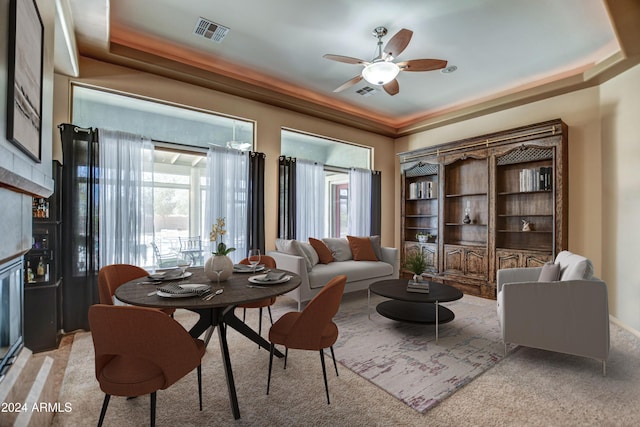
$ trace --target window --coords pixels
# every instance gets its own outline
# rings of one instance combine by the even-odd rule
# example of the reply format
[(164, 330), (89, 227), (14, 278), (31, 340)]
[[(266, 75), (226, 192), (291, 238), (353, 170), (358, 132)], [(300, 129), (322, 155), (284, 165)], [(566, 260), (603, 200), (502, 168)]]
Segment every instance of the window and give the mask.
[(207, 207), (206, 194), (207, 190), (206, 181), (207, 149), (212, 145), (247, 151), (253, 149), (254, 127), (253, 122), (148, 100), (75, 85), (73, 89), (73, 108), (72, 121), (76, 126), (116, 130), (142, 135), (154, 141), (154, 174), (144, 178), (146, 185), (152, 186), (154, 196), (153, 233), (145, 237), (144, 243), (147, 247), (147, 268), (158, 262), (151, 243), (155, 243), (160, 253), (169, 259), (180, 251), (179, 238), (200, 236), (205, 252), (209, 246), (209, 233), (211, 224), (205, 224)]
[(208, 148), (210, 144), (244, 150), (253, 149), (254, 133), (254, 122), (144, 99), (73, 85), (73, 94), (72, 120), (74, 125), (122, 131), (142, 135), (156, 141), (162, 141), (194, 147)]
[(349, 168), (355, 167), (369, 169), (371, 164), (371, 149), (369, 148), (289, 130), (283, 129), (281, 133), (281, 155), (314, 161), (325, 165), (325, 209), (325, 229), (328, 237), (346, 237), (348, 228)]

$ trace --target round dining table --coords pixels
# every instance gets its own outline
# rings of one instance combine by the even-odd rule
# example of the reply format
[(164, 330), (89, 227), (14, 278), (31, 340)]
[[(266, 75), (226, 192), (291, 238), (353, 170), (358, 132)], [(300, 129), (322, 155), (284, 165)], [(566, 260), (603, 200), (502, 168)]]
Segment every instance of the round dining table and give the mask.
[[(235, 272), (226, 280), (218, 283), (207, 278), (202, 267), (187, 268), (188, 277), (160, 282), (154, 281), (149, 277), (143, 277), (127, 282), (116, 289), (115, 295), (118, 300), (131, 305), (160, 308), (182, 308), (198, 313), (200, 317), (189, 331), (190, 335), (196, 339), (204, 333), (210, 334), (217, 326), (222, 358), (223, 358), (231, 407), (234, 418), (239, 420), (240, 414), (226, 336), (226, 328), (231, 327), (263, 348), (269, 350), (271, 344), (236, 316), (234, 310), (237, 305), (249, 303), (284, 294), (298, 287), (301, 282), (300, 276), (292, 272), (276, 269), (268, 270), (274, 272), (284, 272), (290, 278), (286, 282), (269, 284), (265, 283), (256, 284), (249, 281), (250, 277), (255, 276), (250, 272)], [(179, 297), (165, 297), (158, 295), (157, 288), (170, 284), (207, 284), (211, 286), (211, 292), (201, 296)], [(222, 292), (209, 299), (205, 298), (214, 293), (221, 288)], [(284, 356), (281, 352), (275, 351), (278, 357)], [(258, 274), (264, 274), (258, 270)]]

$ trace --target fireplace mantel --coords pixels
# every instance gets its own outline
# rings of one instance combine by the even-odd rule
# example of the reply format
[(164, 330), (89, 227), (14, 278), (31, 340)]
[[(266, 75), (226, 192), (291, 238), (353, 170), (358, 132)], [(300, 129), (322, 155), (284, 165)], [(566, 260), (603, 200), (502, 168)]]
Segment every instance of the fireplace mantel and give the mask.
[(16, 192), (30, 195), (34, 197), (39, 197), (48, 198), (53, 192), (53, 182), (50, 178), (42, 177), (42, 181), (48, 181), (41, 184), (29, 179), (1, 166), (0, 167), (0, 186)]

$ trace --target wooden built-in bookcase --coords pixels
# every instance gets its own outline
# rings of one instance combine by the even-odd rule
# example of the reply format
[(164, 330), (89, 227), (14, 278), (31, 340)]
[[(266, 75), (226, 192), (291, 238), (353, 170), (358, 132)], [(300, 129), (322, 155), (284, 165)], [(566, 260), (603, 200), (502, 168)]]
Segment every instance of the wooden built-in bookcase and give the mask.
[[(402, 170), (402, 260), (409, 251), (420, 250), (430, 266), (426, 274), (432, 279), (453, 285), (470, 294), (491, 298), (495, 298), (496, 270), (503, 268), (539, 266), (553, 259), (557, 253), (567, 247), (567, 127), (560, 119), (467, 139), (400, 154)], [(427, 242), (418, 242), (417, 233), (430, 234), (434, 236)]]

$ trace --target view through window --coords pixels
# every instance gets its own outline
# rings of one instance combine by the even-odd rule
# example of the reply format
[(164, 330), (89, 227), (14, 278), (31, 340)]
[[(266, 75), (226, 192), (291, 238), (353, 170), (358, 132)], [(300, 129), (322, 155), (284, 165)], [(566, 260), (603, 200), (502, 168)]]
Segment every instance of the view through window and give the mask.
[[(145, 237), (143, 244), (147, 247), (146, 268), (175, 266), (178, 256), (187, 256), (197, 265), (201, 265), (209, 251), (209, 235), (211, 224), (205, 224), (207, 150), (210, 144), (242, 150), (253, 149), (254, 129), (253, 122), (175, 106), (74, 85), (72, 122), (78, 126), (117, 130), (143, 135), (154, 140), (154, 174), (144, 179), (153, 189), (154, 200), (153, 233)], [(202, 252), (192, 249), (198, 240)]]
[(348, 170), (353, 167), (367, 169), (371, 169), (371, 149), (366, 147), (285, 129), (281, 133), (281, 155), (315, 161), (325, 165), (325, 229), (328, 237), (346, 237), (348, 224), (348, 213), (349, 181)]

